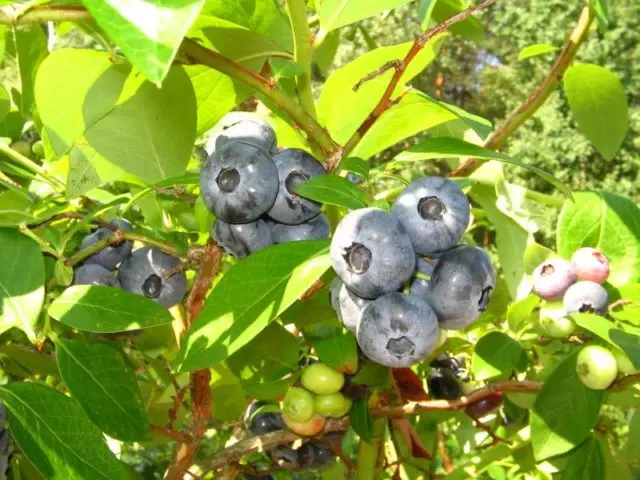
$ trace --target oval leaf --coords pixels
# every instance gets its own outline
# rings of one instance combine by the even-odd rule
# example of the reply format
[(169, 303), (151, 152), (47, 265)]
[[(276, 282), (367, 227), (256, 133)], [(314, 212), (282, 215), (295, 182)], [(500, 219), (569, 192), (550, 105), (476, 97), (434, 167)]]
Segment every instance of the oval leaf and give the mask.
[(608, 281), (617, 287), (640, 280), (640, 210), (633, 201), (610, 193), (602, 192), (579, 192), (574, 194), (574, 202), (566, 202), (560, 214), (557, 227), (557, 249), (559, 254), (565, 258), (570, 258), (575, 251), (581, 247), (589, 247), (596, 248), (609, 258), (611, 272)]
[(620, 147), (627, 133), (629, 116), (625, 90), (617, 76), (606, 68), (590, 64), (574, 64), (564, 74), (564, 87), (571, 110), (580, 130), (592, 143), (605, 159), (609, 160), (613, 158)]
[(72, 395), (98, 427), (109, 436), (125, 441), (138, 441), (148, 439), (151, 432), (149, 423), (144, 407), (143, 398), (134, 373), (123, 353), (112, 346), (102, 342), (83, 340), (59, 339), (56, 343), (56, 356), (61, 375)]
[(38, 245), (32, 240), (11, 229), (0, 229), (0, 263), (2, 267), (0, 271), (0, 333), (14, 327), (20, 328), (30, 339), (35, 339), (36, 335), (34, 330), (43, 304), (45, 293), (44, 285), (45, 279), (44, 260)]
[(567, 452), (584, 441), (597, 421), (603, 397), (603, 392), (590, 389), (583, 384), (576, 371), (576, 355), (574, 354), (563, 360), (552, 373), (537, 396), (531, 415), (531, 437), (534, 455), (538, 461)]
[(149, 2), (145, 0), (129, 0), (125, 2), (113, 0), (85, 0), (84, 3), (95, 21), (122, 50), (129, 60), (151, 81), (158, 84), (165, 78), (184, 36), (202, 8), (205, 0), (191, 0), (176, 2)]
[(109, 480), (130, 478), (127, 470), (108, 448), (100, 431), (87, 417), (85, 413), (74, 400), (57, 391), (43, 385), (32, 383), (15, 383), (0, 387), (0, 397), (9, 412), (8, 421), (12, 436), (22, 452), (46, 479), (55, 480), (73, 480), (100, 479)]
[(396, 156), (395, 160), (402, 162), (409, 162), (428, 159), (471, 157), (500, 161), (506, 163), (519, 166), (535, 173), (541, 178), (557, 188), (567, 197), (571, 199), (571, 190), (552, 175), (533, 165), (526, 164), (516, 160), (507, 155), (484, 148), (462, 140), (450, 137), (435, 137), (426, 140), (408, 149)]
[(210, 366), (224, 360), (249, 342), (302, 295), (330, 266), (327, 240), (295, 242), (277, 245), (255, 253), (235, 265), (226, 273), (207, 298), (202, 311), (191, 328), (177, 356), (176, 363), (179, 370), (190, 371)]
[(570, 453), (566, 467), (561, 473), (560, 480), (601, 480), (605, 478), (605, 462), (603, 452), (600, 443), (594, 436), (590, 436), (587, 440)]
[(357, 209), (367, 207), (367, 194), (346, 179), (346, 178), (334, 175), (322, 175), (320, 176), (312, 177), (295, 188), (295, 192), (302, 196), (321, 203), (335, 205), (351, 209)]
[(173, 318), (167, 309), (157, 304), (148, 298), (111, 287), (101, 286), (76, 285), (65, 290), (50, 306), (48, 310), (49, 315), (64, 324), (77, 329), (97, 333), (113, 333), (148, 328), (171, 323)]
[(320, 25), (326, 31), (330, 31), (375, 15), (385, 10), (392, 9), (407, 3), (412, 0), (323, 0), (320, 5), (319, 14)]
[(547, 44), (534, 44), (523, 48), (519, 53), (518, 60), (522, 60), (554, 52), (560, 50), (560, 47), (555, 46)]
[(473, 357), (472, 368), (476, 378), (482, 380), (490, 378), (515, 371), (522, 371), (526, 363), (526, 352), (519, 343), (505, 334), (500, 332), (490, 332), (481, 338), (476, 344)]

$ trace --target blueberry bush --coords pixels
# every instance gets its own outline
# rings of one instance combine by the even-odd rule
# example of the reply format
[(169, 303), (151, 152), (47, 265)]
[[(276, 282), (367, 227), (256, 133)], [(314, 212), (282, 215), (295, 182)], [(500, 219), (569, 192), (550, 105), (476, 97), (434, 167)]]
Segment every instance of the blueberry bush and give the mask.
[[(448, 47), (500, 36), (484, 18), (503, 26), (501, 0), (77, 0), (33, 0), (20, 3), (0, 1), (0, 396), (0, 478), (27, 479), (427, 479), (633, 479), (640, 473), (640, 208), (616, 191), (571, 190), (556, 173), (533, 164), (516, 133), (560, 92), (569, 106), (561, 117), (577, 129), (597, 165), (575, 172), (576, 176), (639, 160), (617, 155), (629, 137), (629, 109), (637, 95), (606, 65), (576, 61), (582, 44), (616, 33), (607, 0), (579, 1), (570, 31), (548, 33), (565, 43), (523, 45), (518, 57), (541, 65), (522, 102), (498, 124), (447, 100), (436, 81), (434, 92), (416, 78), (434, 65), (447, 65)], [(417, 28), (410, 41), (379, 47), (366, 28), (374, 18), (380, 27), (395, 9)], [(338, 65), (335, 54), (357, 34), (365, 38), (366, 51)], [(548, 218), (557, 219), (554, 238), (539, 233)], [(486, 60), (468, 57), (466, 69), (480, 68)], [(535, 31), (557, 28), (541, 22)]]

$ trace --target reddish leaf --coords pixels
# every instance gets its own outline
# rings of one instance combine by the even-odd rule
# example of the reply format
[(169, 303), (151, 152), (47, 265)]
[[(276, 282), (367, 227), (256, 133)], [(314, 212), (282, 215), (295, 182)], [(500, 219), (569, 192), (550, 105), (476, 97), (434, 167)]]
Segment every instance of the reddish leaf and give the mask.
[(408, 368), (395, 368), (391, 370), (403, 401), (405, 402), (412, 401), (422, 401), (429, 400), (430, 398), (424, 389), (422, 381), (415, 372)]

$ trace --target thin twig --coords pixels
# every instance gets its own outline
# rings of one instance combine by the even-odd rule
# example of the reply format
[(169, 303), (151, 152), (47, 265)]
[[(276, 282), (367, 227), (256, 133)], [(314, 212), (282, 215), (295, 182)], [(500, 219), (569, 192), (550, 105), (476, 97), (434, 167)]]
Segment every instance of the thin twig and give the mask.
[[(593, 8), (587, 3), (583, 8), (575, 27), (546, 77), (521, 105), (501, 124), (483, 144), (486, 149), (497, 150), (501, 148), (509, 137), (543, 105), (562, 79), (563, 75), (574, 59), (578, 49), (585, 37), (594, 18)], [(484, 161), (474, 158), (469, 158), (450, 172), (448, 176), (455, 177), (468, 176), (481, 166)]]
[(379, 117), (393, 105), (392, 97), (405, 71), (423, 47), (433, 38), (442, 33), (455, 23), (462, 21), (477, 12), (493, 4), (497, 0), (484, 0), (483, 2), (449, 18), (433, 28), (426, 31), (416, 39), (406, 55), (402, 60), (394, 60), (368, 75), (357, 83), (355, 87), (359, 88), (363, 83), (390, 69), (394, 69), (395, 71), (381, 98), (372, 111), (344, 146), (340, 157), (328, 162), (328, 170), (334, 170), (338, 167), (341, 160), (349, 154), (369, 130)]

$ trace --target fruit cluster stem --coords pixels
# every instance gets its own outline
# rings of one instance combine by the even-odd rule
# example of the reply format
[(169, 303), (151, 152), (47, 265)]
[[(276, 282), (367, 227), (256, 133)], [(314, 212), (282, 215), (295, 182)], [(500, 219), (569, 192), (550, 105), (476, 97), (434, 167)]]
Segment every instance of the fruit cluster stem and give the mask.
[(302, 107), (311, 117), (316, 118), (316, 113), (311, 81), (312, 75), (311, 68), (312, 50), (311, 46), (312, 37), (309, 28), (307, 10), (305, 0), (287, 0), (286, 4), (289, 15), (293, 36), (294, 46), (294, 59), (296, 63), (302, 67), (302, 72), (296, 78), (296, 82), (300, 103)]
[(42, 181), (50, 185), (55, 190), (58, 192), (63, 192), (65, 188), (64, 184), (56, 178), (51, 176), (39, 165), (13, 149), (8, 145), (3, 142), (0, 142), (0, 152), (6, 155), (11, 161), (37, 177)]
[[(486, 149), (499, 150), (510, 136), (523, 124), (536, 113), (539, 108), (543, 105), (561, 81), (566, 70), (571, 64), (595, 17), (592, 7), (586, 2), (580, 14), (579, 19), (548, 74), (540, 84), (529, 96), (487, 139), (483, 145)], [(469, 158), (458, 167), (451, 171), (449, 175), (458, 177), (470, 175), (483, 164), (483, 160), (475, 158)]]

